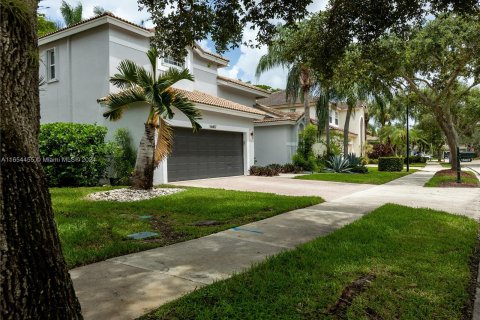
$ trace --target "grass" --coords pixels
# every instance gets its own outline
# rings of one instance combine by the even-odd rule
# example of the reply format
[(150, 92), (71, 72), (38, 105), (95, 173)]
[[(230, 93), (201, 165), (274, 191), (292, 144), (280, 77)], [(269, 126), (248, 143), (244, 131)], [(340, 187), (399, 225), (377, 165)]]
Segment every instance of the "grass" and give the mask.
[(383, 184), (388, 182), (399, 178), (414, 172), (417, 171), (414, 169), (409, 172), (404, 171), (400, 172), (384, 172), (378, 171), (378, 168), (368, 167), (369, 173), (367, 174), (338, 173), (317, 173), (295, 177), (296, 179), (313, 180), (330, 181), (352, 183), (375, 184)]
[[(329, 235), (300, 246), (295, 250), (279, 254), (245, 272), (195, 291), (156, 310), (141, 319), (365, 319), (462, 319), (464, 307), (469, 299), (470, 264), (476, 243), (477, 223), (472, 219), (426, 209), (417, 209), (388, 204), (359, 220)], [(356, 280), (367, 275), (370, 280), (359, 284)]]
[[(318, 197), (302, 197), (282, 196), (273, 194), (222, 190), (218, 189), (189, 188), (185, 191), (172, 195), (143, 201), (126, 203), (101, 201), (90, 201), (83, 199), (88, 193), (112, 189), (103, 187), (92, 188), (51, 188), (51, 192), (54, 211), (65, 257), (69, 268), (129, 253), (148, 249), (203, 236), (236, 226), (259, 220), (292, 210), (316, 204), (324, 201)], [(126, 235), (143, 231), (152, 231), (161, 234), (158, 238), (147, 240), (129, 240)], [(216, 219), (222, 225), (206, 226), (194, 226), (194, 222)], [(139, 219), (143, 215), (150, 215), (154, 217), (149, 221)]]
[(479, 187), (479, 180), (473, 172), (467, 171), (462, 171), (461, 176), (461, 183), (459, 184), (456, 183), (456, 172), (451, 170), (442, 170), (437, 172), (430, 180), (425, 183), (424, 187)]

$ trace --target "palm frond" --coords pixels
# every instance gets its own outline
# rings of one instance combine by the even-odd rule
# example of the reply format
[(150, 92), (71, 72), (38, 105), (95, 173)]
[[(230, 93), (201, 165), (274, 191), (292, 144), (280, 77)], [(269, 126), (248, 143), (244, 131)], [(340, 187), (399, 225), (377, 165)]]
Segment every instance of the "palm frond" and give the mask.
[(82, 21), (82, 14), (83, 8), (81, 3), (79, 3), (74, 7), (70, 5), (67, 2), (63, 1), (60, 7), (61, 14), (64, 19), (66, 25), (69, 26)]
[(156, 78), (155, 75), (157, 69), (157, 65), (158, 51), (156, 47), (154, 46), (153, 46), (148, 50), (147, 55), (147, 56), (149, 60), (154, 74), (154, 78)]
[(104, 112), (103, 115), (106, 118), (113, 121), (120, 119), (123, 113), (128, 107), (130, 104), (138, 102), (145, 102), (146, 100), (145, 95), (142, 88), (137, 87), (133, 87), (124, 90), (118, 93), (113, 93), (108, 95), (105, 101), (101, 103), (107, 107), (108, 107), (108, 111)]
[(138, 85), (138, 77), (139, 69), (144, 69), (143, 67), (139, 66), (134, 62), (130, 60), (126, 59), (127, 60), (122, 60), (117, 68), (118, 72), (110, 78), (110, 82), (117, 87), (121, 89), (129, 88), (135, 85)]
[(257, 78), (263, 73), (273, 68), (278, 67), (285, 67), (289, 66), (289, 62), (285, 59), (282, 53), (280, 45), (275, 43), (269, 46), (267, 54), (263, 55), (260, 59), (256, 69), (256, 74), (255, 74)]
[(94, 15), (101, 15), (105, 13), (106, 11), (103, 7), (99, 6), (95, 6), (93, 9)]
[(180, 93), (171, 89), (167, 91), (172, 93), (171, 107), (175, 107), (187, 117), (191, 123), (194, 132), (197, 132), (201, 127), (197, 121), (202, 119), (200, 111), (195, 107), (193, 103), (189, 101), (187, 97)]
[[(299, 96), (299, 94), (301, 86), (300, 80), (301, 70), (301, 65), (299, 64), (293, 64), (288, 71), (286, 89), (286, 100), (293, 104), (293, 102), (294, 104)], [(301, 96), (302, 101), (303, 100), (303, 96)]]
[(168, 70), (159, 75), (158, 80), (157, 78), (158, 88), (159, 91), (163, 91), (179, 81), (184, 80), (194, 81), (194, 76), (190, 73), (188, 69), (179, 70), (176, 68), (169, 68)]
[(157, 138), (157, 142), (155, 148), (154, 160), (155, 168), (158, 167), (159, 163), (164, 159), (171, 153), (173, 144), (173, 131), (170, 126), (164, 119), (160, 118), (159, 121), (159, 126), (157, 130), (158, 132)]

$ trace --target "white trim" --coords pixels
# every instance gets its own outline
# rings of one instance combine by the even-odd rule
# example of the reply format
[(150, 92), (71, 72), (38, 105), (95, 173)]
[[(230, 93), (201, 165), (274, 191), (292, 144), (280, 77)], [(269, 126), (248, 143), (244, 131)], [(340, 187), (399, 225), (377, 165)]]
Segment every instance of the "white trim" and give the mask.
[(217, 84), (225, 86), (239, 90), (245, 92), (255, 95), (257, 97), (265, 98), (270, 96), (270, 94), (268, 94), (260, 90), (249, 88), (245, 86), (228, 81), (221, 79), (217, 78)]
[[(50, 83), (57, 82), (59, 81), (58, 76), (58, 51), (56, 45), (45, 50), (46, 58), (46, 78), (47, 84)], [(51, 74), (51, 61), (50, 52), (52, 52), (53, 50), (54, 62), (53, 64), (54, 70), (55, 77), (50, 78)]]
[(195, 45), (193, 49), (193, 50), (203, 58), (207, 60), (212, 61), (216, 63), (221, 66), (225, 66), (224, 67), (228, 66), (228, 60), (222, 59), (208, 54), (199, 46)]
[(254, 126), (257, 127), (273, 126), (278, 125), (295, 125), (296, 123), (296, 121), (292, 120), (287, 120), (283, 121), (279, 121), (267, 122), (254, 123)]
[(119, 27), (145, 37), (149, 38), (153, 36), (152, 32), (145, 30), (139, 27), (136, 27), (130, 24), (119, 20), (110, 16), (106, 16), (94, 19), (90, 21), (82, 23), (76, 26), (66, 28), (51, 35), (42, 38), (37, 41), (39, 46), (76, 34), (108, 23)]
[(207, 67), (197, 64), (194, 63), (193, 66), (193, 68), (203, 71), (211, 73), (216, 75), (218, 74), (217, 69), (213, 70)]
[(142, 46), (126, 41), (114, 36), (110, 35), (109, 37), (109, 41), (113, 43), (121, 45), (138, 51), (145, 53), (148, 51), (148, 48)]
[(222, 107), (208, 105), (202, 103), (194, 102), (195, 105), (201, 110), (210, 111), (218, 113), (227, 114), (242, 117), (256, 119), (263, 119), (265, 115), (251, 113), (244, 111), (230, 109)]

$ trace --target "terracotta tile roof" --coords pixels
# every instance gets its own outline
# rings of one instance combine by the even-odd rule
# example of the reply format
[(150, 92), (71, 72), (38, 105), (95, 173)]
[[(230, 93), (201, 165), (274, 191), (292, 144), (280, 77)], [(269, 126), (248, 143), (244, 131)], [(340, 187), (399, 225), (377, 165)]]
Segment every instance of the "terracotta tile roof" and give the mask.
[(38, 39), (40, 39), (65, 30), (72, 28), (76, 26), (81, 25), (94, 20), (107, 16), (111, 17), (131, 25), (139, 28), (143, 30), (151, 32), (151, 30), (143, 27), (141, 26), (119, 17), (114, 15), (110, 12), (105, 12), (105, 13), (93, 17), (88, 19), (83, 20), (80, 22), (57, 30), (47, 34), (46, 34)]
[[(263, 111), (250, 107), (240, 104), (234, 102), (229, 100), (214, 96), (196, 90), (192, 91), (182, 90), (184, 89), (172, 88), (176, 91), (181, 93), (187, 97), (189, 101), (222, 108), (239, 111), (260, 115), (267, 115)], [(106, 96), (96, 100), (99, 103), (106, 101)]]
[(279, 117), (285, 117), (287, 113), (284, 112), (273, 108), (262, 105), (258, 103), (256, 104), (256, 108), (257, 108), (261, 110)]
[[(294, 102), (287, 100), (286, 96), (286, 92), (286, 90), (275, 92), (269, 95), (271, 96), (266, 98), (258, 99), (256, 102), (264, 106), (271, 107), (277, 107), (293, 105), (301, 104), (300, 97), (298, 97)], [(348, 105), (343, 102), (339, 102), (333, 104), (340, 110), (348, 110)], [(309, 97), (311, 104), (314, 104), (317, 98), (313, 96)], [(365, 106), (365, 103), (361, 101), (358, 101), (356, 107)]]
[(251, 84), (235, 79), (222, 76), (217, 76), (217, 78), (223, 81), (229, 82), (255, 90), (257, 90), (270, 95), (271, 93), (268, 91), (261, 88), (255, 86)]
[(239, 111), (255, 114), (261, 115), (265, 115), (265, 112), (257, 109), (240, 104), (236, 103), (232, 101), (211, 95), (203, 92), (197, 91), (190, 91), (179, 89), (174, 89), (183, 94), (192, 102), (200, 103), (213, 106)]

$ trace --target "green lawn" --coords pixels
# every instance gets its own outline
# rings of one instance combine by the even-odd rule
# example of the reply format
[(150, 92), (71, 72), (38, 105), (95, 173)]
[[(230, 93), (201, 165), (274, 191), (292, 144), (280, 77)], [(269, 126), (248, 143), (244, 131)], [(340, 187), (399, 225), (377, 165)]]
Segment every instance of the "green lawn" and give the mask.
[(386, 205), (357, 221), (325, 237), (319, 238), (296, 249), (279, 254), (245, 272), (195, 291), (156, 310), (140, 319), (329, 319), (462, 319), (464, 307), (469, 299), (468, 288), (471, 275), (469, 266), (476, 242), (478, 228), (476, 221), (464, 217), (426, 209), (415, 209), (391, 204)]
[(479, 187), (479, 181), (474, 173), (469, 171), (462, 171), (461, 178), (461, 184), (456, 184), (456, 172), (449, 170), (442, 170), (437, 172), (430, 180), (425, 183), (424, 187)]
[(339, 173), (316, 173), (307, 175), (297, 176), (296, 179), (313, 180), (330, 181), (352, 183), (377, 184), (383, 184), (388, 182), (399, 178), (414, 172), (418, 170), (412, 169), (408, 172), (404, 171), (400, 172), (381, 172), (376, 168), (368, 167), (369, 173), (367, 174)]
[[(316, 204), (324, 201), (318, 197), (299, 197), (283, 196), (265, 193), (244, 192), (215, 189), (190, 188), (177, 194), (143, 201), (126, 203), (99, 201), (88, 201), (83, 198), (91, 192), (112, 189), (103, 187), (94, 188), (51, 188), (51, 192), (54, 211), (65, 257), (69, 268), (125, 254), (148, 249), (207, 235), (236, 226), (263, 219), (284, 212)], [(143, 231), (152, 231), (161, 234), (158, 238), (147, 240), (129, 240), (126, 235)], [(213, 226), (193, 226), (197, 221), (214, 220), (222, 224)], [(138, 218), (144, 215), (152, 215), (152, 219), (148, 221)]]

